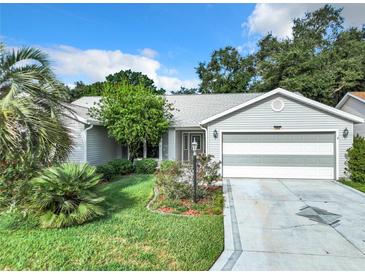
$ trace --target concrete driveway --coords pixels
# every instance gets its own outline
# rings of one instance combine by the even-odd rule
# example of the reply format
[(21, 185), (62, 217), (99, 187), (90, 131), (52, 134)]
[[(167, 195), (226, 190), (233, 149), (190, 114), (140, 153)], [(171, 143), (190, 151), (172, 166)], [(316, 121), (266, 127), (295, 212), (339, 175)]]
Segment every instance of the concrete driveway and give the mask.
[(365, 270), (365, 195), (331, 180), (302, 180), (280, 179), (224, 179), (225, 203), (224, 216), (225, 228), (225, 250), (214, 265), (211, 270)]

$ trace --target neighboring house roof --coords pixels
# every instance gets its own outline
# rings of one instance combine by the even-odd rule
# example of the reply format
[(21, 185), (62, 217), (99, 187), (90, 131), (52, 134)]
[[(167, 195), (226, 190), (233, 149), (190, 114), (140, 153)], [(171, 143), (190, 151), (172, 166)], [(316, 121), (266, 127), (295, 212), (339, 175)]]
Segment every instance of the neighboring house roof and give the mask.
[(277, 88), (269, 92), (263, 94), (251, 100), (238, 105), (220, 113), (210, 117), (200, 122), (201, 125), (203, 125), (222, 117), (241, 109), (242, 109), (276, 94), (282, 95), (313, 107), (326, 112), (345, 119), (352, 121), (356, 123), (362, 123), (365, 121), (362, 118), (323, 104), (305, 97), (281, 88)]
[(353, 98), (365, 104), (365, 91), (361, 91), (363, 92), (351, 92), (346, 94), (337, 105), (336, 108), (339, 109), (344, 105), (349, 98)]
[(65, 108), (64, 112), (65, 116), (66, 116), (73, 119), (85, 124), (93, 124), (97, 125), (101, 123), (96, 119), (92, 118), (89, 113), (89, 108), (80, 106), (72, 103), (71, 104), (67, 103), (64, 103)]
[(100, 102), (101, 98), (100, 96), (84, 96), (72, 102), (73, 105), (82, 106), (80, 107), (88, 108), (92, 107), (96, 104)]
[(174, 127), (197, 127), (201, 121), (226, 110), (243, 103), (251, 100), (262, 94), (260, 93), (229, 93), (227, 94), (212, 94), (190, 95), (167, 95), (166, 97), (167, 101), (173, 104), (175, 109), (173, 112), (174, 117), (173, 122)]

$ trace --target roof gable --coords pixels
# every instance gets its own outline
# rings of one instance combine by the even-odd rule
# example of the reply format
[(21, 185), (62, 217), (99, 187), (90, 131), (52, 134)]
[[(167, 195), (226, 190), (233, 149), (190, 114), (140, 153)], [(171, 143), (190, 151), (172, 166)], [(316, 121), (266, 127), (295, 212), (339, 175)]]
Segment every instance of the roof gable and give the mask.
[(274, 95), (279, 94), (283, 95), (295, 100), (313, 107), (326, 112), (345, 119), (352, 121), (356, 123), (362, 123), (365, 121), (359, 117), (337, 109), (318, 102), (292, 92), (286, 90), (281, 88), (277, 88), (260, 96), (253, 98), (253, 99), (231, 108), (201, 121), (200, 124), (203, 125), (234, 112), (245, 108), (255, 103), (263, 100)]

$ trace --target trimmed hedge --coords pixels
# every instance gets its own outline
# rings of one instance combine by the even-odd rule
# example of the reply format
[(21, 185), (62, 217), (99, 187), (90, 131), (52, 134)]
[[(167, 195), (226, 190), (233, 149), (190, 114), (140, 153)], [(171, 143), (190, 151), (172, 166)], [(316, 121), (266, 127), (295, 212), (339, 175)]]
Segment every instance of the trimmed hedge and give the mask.
[(112, 165), (117, 175), (126, 175), (132, 173), (133, 173), (134, 169), (132, 162), (128, 160), (122, 159), (116, 159), (109, 162), (107, 163), (111, 165)]
[(107, 163), (106, 164), (98, 165), (96, 168), (96, 173), (101, 174), (102, 174), (102, 179), (108, 181), (109, 181), (116, 175), (115, 170), (113, 166)]
[(347, 166), (346, 171), (350, 174), (350, 178), (353, 182), (365, 184), (365, 140), (363, 137), (357, 136), (354, 139), (353, 146), (348, 150), (347, 155)]
[(101, 174), (104, 176), (102, 178), (107, 181), (110, 181), (114, 176), (121, 175), (126, 175), (132, 173), (133, 173), (134, 169), (132, 162), (128, 160), (120, 159), (115, 159), (104, 164), (97, 166), (97, 173)]
[(153, 159), (145, 158), (147, 159), (144, 159), (136, 161), (135, 165), (135, 169), (137, 174), (152, 174), (156, 171), (157, 165), (157, 161)]

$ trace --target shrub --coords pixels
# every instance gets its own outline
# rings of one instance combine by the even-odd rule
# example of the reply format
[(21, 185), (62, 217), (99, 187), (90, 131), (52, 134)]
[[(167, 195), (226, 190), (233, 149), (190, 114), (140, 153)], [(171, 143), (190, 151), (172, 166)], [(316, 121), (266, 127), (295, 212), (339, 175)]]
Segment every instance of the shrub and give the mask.
[(215, 181), (219, 180), (220, 178), (219, 170), (220, 168), (220, 161), (214, 161), (214, 156), (212, 155), (199, 154), (197, 157), (197, 177), (199, 181), (199, 183), (203, 184), (210, 185)]
[(116, 175), (124, 175), (132, 173), (134, 168), (133, 169), (133, 165), (131, 161), (122, 159), (116, 159), (109, 162), (107, 163), (110, 165), (114, 168), (114, 171)]
[(357, 136), (354, 139), (353, 146), (348, 150), (347, 155), (347, 165), (346, 170), (349, 174), (350, 172), (350, 177), (352, 181), (365, 184), (365, 140), (363, 137)]
[(30, 155), (21, 159), (8, 159), (0, 161), (0, 207), (6, 208), (12, 206), (17, 206), (24, 205), (27, 201), (29, 197), (30, 186), (28, 181), (37, 174), (35, 173), (40, 170), (40, 167), (34, 159)]
[(181, 164), (177, 162), (173, 161), (166, 161), (162, 162), (159, 170), (156, 175), (156, 183), (159, 188), (164, 195), (169, 199), (173, 199), (190, 198), (192, 190), (190, 184), (181, 181), (182, 171)]
[(41, 226), (45, 228), (60, 227), (64, 227), (84, 223), (102, 215), (104, 212), (100, 204), (105, 198), (98, 195), (96, 187), (100, 181), (101, 176), (96, 174), (96, 169), (86, 164), (79, 165), (70, 163), (65, 163), (61, 165), (44, 169), (39, 176), (31, 180), (34, 191), (31, 201), (31, 207), (38, 213)]
[(152, 174), (156, 171), (157, 165), (157, 161), (153, 159), (147, 159), (149, 158), (145, 159), (144, 159), (136, 161), (135, 168), (136, 166), (136, 173), (139, 174)]
[(17, 229), (22, 228), (29, 229), (34, 228), (38, 226), (38, 223), (35, 217), (28, 212), (24, 210), (20, 210), (19, 208), (15, 207), (10, 207), (9, 209), (5, 211), (0, 214), (0, 229)]
[(105, 163), (107, 164), (98, 165), (96, 168), (96, 173), (100, 174), (102, 176), (101, 178), (107, 181), (109, 181), (116, 175), (115, 166), (114, 168), (111, 164)]

